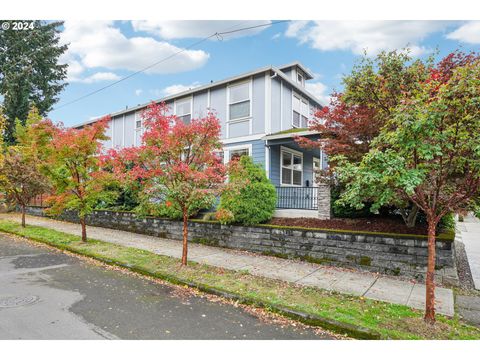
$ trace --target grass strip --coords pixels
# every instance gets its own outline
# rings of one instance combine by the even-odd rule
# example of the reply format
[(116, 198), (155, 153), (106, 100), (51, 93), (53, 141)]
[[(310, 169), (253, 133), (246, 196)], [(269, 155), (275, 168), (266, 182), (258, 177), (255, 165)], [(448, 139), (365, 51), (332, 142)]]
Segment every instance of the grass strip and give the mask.
[(83, 244), (79, 236), (69, 234), (37, 226), (29, 226), (22, 228), (18, 222), (0, 220), (0, 231), (25, 237), (57, 248), (97, 259), (106, 263), (118, 265), (139, 273), (159, 278), (177, 284), (190, 286), (206, 292), (237, 300), (244, 303), (263, 307), (311, 325), (315, 325), (357, 338), (410, 339), (480, 339), (480, 330), (463, 322), (456, 316), (452, 318), (438, 315), (436, 325), (432, 328), (423, 322), (423, 312), (401, 305), (396, 305), (355, 296), (351, 296), (252, 275), (245, 271), (233, 271), (189, 261), (188, 267), (180, 267), (179, 260), (171, 257), (160, 255), (147, 251), (96, 240), (90, 240)]

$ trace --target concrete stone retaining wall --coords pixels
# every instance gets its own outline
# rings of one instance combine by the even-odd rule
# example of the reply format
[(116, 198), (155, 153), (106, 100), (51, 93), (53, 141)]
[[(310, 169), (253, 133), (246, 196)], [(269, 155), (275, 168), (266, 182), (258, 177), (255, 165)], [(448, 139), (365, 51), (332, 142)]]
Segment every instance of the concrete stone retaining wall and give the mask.
[[(252, 227), (223, 225), (209, 222), (191, 221), (189, 225), (189, 241), (211, 245), (244, 250), (284, 257), (293, 257), (305, 259), (314, 262), (361, 269), (394, 275), (404, 275), (423, 281), (427, 262), (427, 242), (425, 238), (393, 236), (340, 232), (261, 226)], [(182, 240), (182, 222), (150, 217), (146, 218), (139, 218), (132, 212), (96, 211), (86, 219), (88, 225), (103, 227), (134, 232), (178, 240)], [(437, 244), (437, 278), (439, 282), (454, 284), (458, 282), (454, 259), (454, 250), (453, 241), (438, 239)], [(66, 221), (78, 222), (78, 218), (74, 212), (66, 212), (59, 218)], [(44, 216), (41, 208), (31, 207), (27, 209), (30, 214)]]

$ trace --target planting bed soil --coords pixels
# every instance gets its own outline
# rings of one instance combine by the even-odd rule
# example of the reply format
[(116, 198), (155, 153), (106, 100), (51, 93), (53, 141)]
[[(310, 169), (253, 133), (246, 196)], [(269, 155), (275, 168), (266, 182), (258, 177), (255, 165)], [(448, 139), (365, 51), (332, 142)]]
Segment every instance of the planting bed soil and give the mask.
[(273, 225), (286, 226), (313, 228), (330, 229), (373, 232), (392, 233), (406, 234), (427, 235), (427, 227), (423, 224), (418, 224), (415, 228), (410, 228), (406, 226), (401, 218), (389, 217), (372, 217), (368, 218), (357, 218), (353, 219), (347, 218), (335, 218), (328, 220), (324, 220), (312, 218), (273, 218), (269, 223)]

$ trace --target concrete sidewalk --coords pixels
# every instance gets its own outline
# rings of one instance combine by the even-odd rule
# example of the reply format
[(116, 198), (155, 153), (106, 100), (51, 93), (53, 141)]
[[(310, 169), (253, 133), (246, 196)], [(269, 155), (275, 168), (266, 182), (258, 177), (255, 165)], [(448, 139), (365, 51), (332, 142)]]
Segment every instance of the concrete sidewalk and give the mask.
[[(425, 299), (425, 286), (417, 283), (393, 278), (372, 273), (356, 271), (319, 265), (306, 262), (288, 260), (233, 250), (196, 244), (189, 244), (189, 260), (233, 270), (247, 270), (254, 275), (277, 279), (339, 292), (412, 307), (419, 309), (424, 309)], [(130, 247), (134, 247), (177, 258), (181, 258), (182, 245), (180, 241), (166, 239), (117, 230), (88, 226), (87, 233), (90, 238)], [(27, 224), (40, 226), (71, 234), (80, 235), (80, 225), (39, 217), (27, 216)], [(438, 313), (453, 316), (454, 312), (453, 292), (449, 289), (436, 287), (436, 308)], [(0, 214), (0, 219), (20, 221), (20, 214)]]
[(480, 290), (480, 220), (472, 215), (469, 215), (465, 217), (463, 222), (457, 222), (457, 226), (461, 232), (461, 240), (464, 244), (470, 269), (476, 290)]

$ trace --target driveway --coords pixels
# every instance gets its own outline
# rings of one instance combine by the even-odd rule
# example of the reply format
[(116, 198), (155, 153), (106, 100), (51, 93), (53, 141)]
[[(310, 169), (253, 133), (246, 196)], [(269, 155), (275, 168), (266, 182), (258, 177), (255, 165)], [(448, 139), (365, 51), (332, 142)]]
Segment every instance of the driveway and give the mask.
[(317, 329), (307, 328), (288, 321), (277, 321), (261, 319), (242, 308), (194, 295), (190, 292), (178, 287), (163, 285), (125, 272), (109, 269), (49, 248), (36, 246), (28, 242), (0, 234), (0, 339), (334, 339), (332, 335)]

